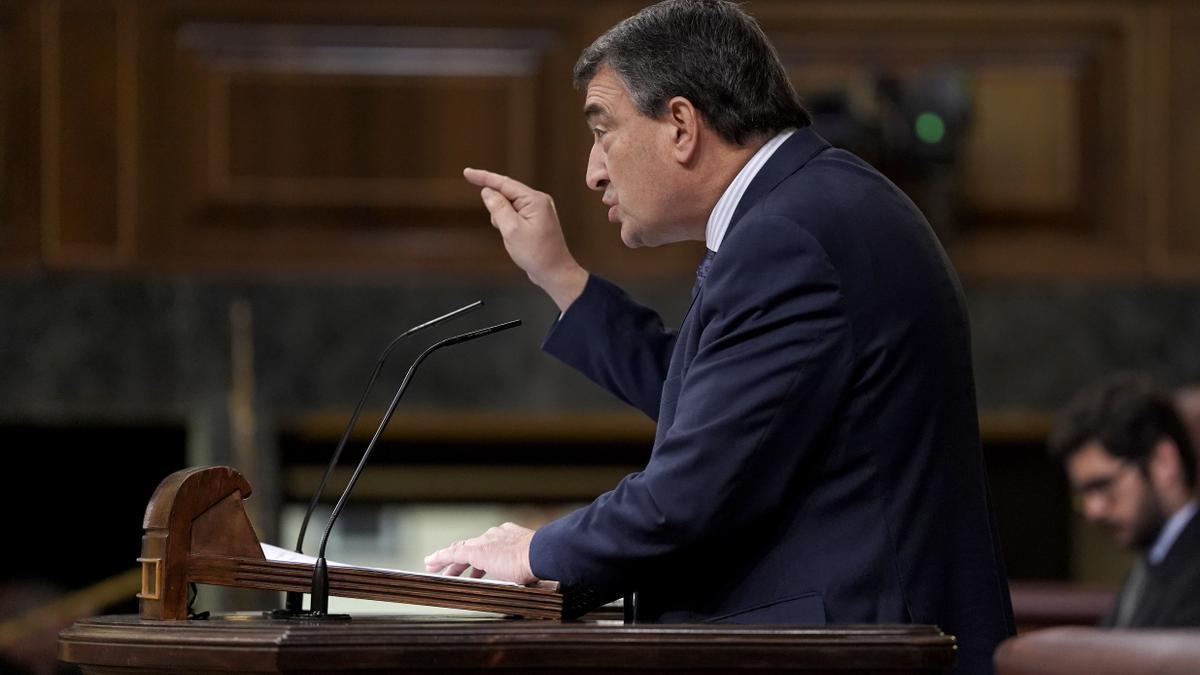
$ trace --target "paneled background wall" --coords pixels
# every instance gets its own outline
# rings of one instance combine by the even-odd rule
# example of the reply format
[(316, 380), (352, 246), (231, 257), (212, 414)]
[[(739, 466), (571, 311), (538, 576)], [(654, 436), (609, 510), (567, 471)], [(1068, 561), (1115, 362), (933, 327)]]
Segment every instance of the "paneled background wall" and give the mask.
[[(4, 159), (1, 257), (11, 269), (98, 270), (164, 275), (398, 277), (501, 273), (508, 265), (480, 221), (476, 195), (458, 176), (463, 165), (479, 165), (514, 174), (553, 193), (580, 255), (623, 276), (679, 276), (690, 266), (691, 251), (651, 262), (625, 255), (581, 181), (587, 140), (567, 73), (580, 49), (604, 27), (637, 7), (636, 3), (450, 2), (136, 2), (92, 0), (9, 2), (1, 10)], [(940, 181), (931, 178), (935, 161), (909, 186), (918, 200), (925, 191), (950, 191), (931, 214), (965, 278), (1006, 280), (1119, 279), (1194, 279), (1200, 276), (1200, 206), (1186, 179), (1200, 169), (1194, 120), (1200, 112), (1196, 7), (1191, 2), (759, 2), (749, 4), (775, 42), (799, 90), (807, 96), (837, 89), (860, 121), (884, 125), (894, 122), (879, 107), (893, 104), (872, 88), (880, 75), (909, 84), (942, 71), (956, 74), (969, 109), (936, 151), (956, 159)]]
[[(523, 316), (529, 327), (436, 357), (425, 365), (389, 435), (394, 447), (381, 461), (402, 465), (406, 443), (435, 467), (569, 465), (576, 474), (556, 474), (554, 499), (585, 500), (616, 468), (634, 466), (652, 436), (650, 425), (536, 349), (554, 309), (508, 260), (461, 168), (472, 165), (508, 172), (553, 194), (572, 249), (588, 267), (621, 281), (672, 321), (681, 316), (699, 250), (690, 245), (652, 252), (625, 250), (582, 178), (589, 139), (568, 74), (580, 49), (641, 2), (332, 0), (0, 0), (0, 443), (13, 452), (36, 452), (37, 430), (89, 425), (159, 434), (164, 425), (185, 430), (179, 456), (189, 463), (234, 462), (252, 476), (258, 525), (272, 539), (280, 504), (302, 491), (289, 476), (312, 477), (293, 465), (310, 447), (333, 444), (379, 350), (400, 330), (481, 297), (488, 306), (457, 328)], [(1078, 387), (1113, 370), (1146, 369), (1170, 386), (1200, 379), (1200, 130), (1200, 7), (1190, 0), (842, 0), (755, 0), (744, 5), (761, 20), (824, 134), (841, 137), (890, 174), (926, 209), (966, 284), (973, 323), (979, 400), (1001, 522), (1015, 539), (1016, 569), (1028, 575), (1111, 580), (1119, 567), (1072, 528), (1062, 480), (1041, 454), (1050, 414)], [(111, 453), (114, 474), (95, 482), (97, 500), (137, 466), (112, 434), (97, 448), (60, 443), (59, 452)], [(936, 110), (941, 135), (917, 138), (914, 114)], [(114, 542), (132, 562), (138, 537), (136, 514)], [(427, 499), (439, 489), (423, 483), (374, 498)], [(501, 489), (475, 479), (470, 495)], [(543, 448), (533, 455), (510, 454), (523, 443)], [(492, 448), (490, 458), (463, 450), (471, 444)]]

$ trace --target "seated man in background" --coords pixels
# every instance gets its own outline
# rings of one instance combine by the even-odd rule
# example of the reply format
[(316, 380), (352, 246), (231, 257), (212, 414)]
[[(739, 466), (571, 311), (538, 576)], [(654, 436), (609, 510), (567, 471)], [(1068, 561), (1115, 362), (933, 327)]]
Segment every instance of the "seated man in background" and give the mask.
[(1109, 529), (1120, 544), (1142, 554), (1126, 579), (1105, 625), (1116, 627), (1200, 626), (1200, 520), (1197, 516), (1196, 458), (1187, 432), (1169, 396), (1157, 390), (1147, 379), (1122, 375), (1081, 393), (1064, 409), (1050, 441), (1052, 453), (1063, 461), (1072, 487), (1081, 502), (1084, 517)]

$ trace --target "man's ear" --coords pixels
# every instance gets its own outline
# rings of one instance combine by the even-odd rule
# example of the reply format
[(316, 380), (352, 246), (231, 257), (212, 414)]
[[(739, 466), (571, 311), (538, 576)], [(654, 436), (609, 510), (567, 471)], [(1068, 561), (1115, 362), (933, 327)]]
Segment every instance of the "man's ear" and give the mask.
[(1151, 477), (1156, 487), (1161, 491), (1177, 484), (1182, 485), (1186, 482), (1180, 457), (1180, 451), (1177, 445), (1171, 440), (1167, 438), (1162, 438), (1156, 444), (1150, 462), (1149, 469)]
[(675, 160), (681, 164), (690, 164), (698, 151), (699, 137), (701, 122), (699, 112), (689, 100), (679, 95), (670, 99), (667, 103), (667, 111), (666, 115), (667, 131), (670, 135), (669, 141), (674, 153)]

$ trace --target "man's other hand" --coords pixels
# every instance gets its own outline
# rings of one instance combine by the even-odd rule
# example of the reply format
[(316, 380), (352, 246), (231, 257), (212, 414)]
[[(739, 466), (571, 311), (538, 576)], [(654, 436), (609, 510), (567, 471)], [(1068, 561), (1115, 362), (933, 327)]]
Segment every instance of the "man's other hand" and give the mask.
[(526, 272), (531, 281), (549, 294), (562, 312), (582, 293), (589, 274), (576, 261), (567, 248), (552, 198), (509, 177), (483, 170), (468, 168), (462, 173), (469, 182), (482, 188), (480, 197), (491, 215), (491, 223), (501, 234), (506, 250), (514, 262)]
[(490, 529), (481, 536), (456, 542), (425, 557), (424, 561), (427, 572), (458, 576), (470, 568), (470, 576), (481, 579), (486, 573), (490, 578), (528, 585), (538, 581), (531, 571), (529, 559), (529, 550), (534, 531), (511, 523), (507, 523)]

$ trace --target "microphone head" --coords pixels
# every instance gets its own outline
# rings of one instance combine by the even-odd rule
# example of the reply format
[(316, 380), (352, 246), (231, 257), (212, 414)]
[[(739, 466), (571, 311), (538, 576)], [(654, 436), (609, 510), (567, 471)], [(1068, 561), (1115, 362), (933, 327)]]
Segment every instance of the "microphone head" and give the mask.
[(518, 319), (507, 322), (487, 327), (448, 338), (437, 345), (440, 346), (447, 346), (464, 342), (495, 333), (507, 330), (521, 325), (522, 321)]
[(518, 319), (517, 319), (488, 327), (480, 330), (483, 331), (487, 331), (483, 334), (489, 334), (504, 331), (522, 325), (522, 320)]

